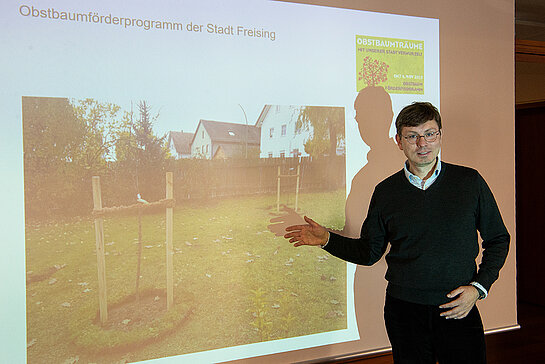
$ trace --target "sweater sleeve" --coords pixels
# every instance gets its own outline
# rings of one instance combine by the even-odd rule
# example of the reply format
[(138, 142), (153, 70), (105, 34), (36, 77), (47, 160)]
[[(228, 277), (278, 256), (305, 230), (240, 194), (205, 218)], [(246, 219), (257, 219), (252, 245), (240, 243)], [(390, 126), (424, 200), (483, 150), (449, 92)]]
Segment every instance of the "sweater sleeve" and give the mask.
[(482, 177), (478, 174), (478, 182), (479, 194), (478, 209), (476, 219), (477, 227), (482, 239), (483, 255), (475, 280), (488, 290), (499, 276), (499, 272), (505, 262), (509, 248), (510, 236), (505, 226), (493, 195), (490, 189)]
[(369, 266), (375, 263), (381, 258), (385, 251), (388, 243), (386, 235), (386, 230), (379, 211), (376, 199), (375, 192), (371, 198), (367, 216), (362, 226), (360, 238), (348, 238), (331, 232), (329, 241), (324, 249), (333, 255), (346, 261), (357, 264)]

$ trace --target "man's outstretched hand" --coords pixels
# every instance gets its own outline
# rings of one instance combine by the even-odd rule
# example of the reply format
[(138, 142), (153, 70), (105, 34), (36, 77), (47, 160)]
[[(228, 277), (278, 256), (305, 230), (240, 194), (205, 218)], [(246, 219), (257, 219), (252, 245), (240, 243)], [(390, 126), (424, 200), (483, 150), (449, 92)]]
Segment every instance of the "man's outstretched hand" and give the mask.
[(287, 233), (283, 236), (291, 242), (289, 243), (294, 243), (295, 247), (303, 245), (309, 245), (314, 246), (321, 245), (325, 244), (328, 240), (329, 236), (327, 229), (306, 216), (304, 216), (304, 220), (308, 223), (304, 225), (293, 225), (286, 228)]

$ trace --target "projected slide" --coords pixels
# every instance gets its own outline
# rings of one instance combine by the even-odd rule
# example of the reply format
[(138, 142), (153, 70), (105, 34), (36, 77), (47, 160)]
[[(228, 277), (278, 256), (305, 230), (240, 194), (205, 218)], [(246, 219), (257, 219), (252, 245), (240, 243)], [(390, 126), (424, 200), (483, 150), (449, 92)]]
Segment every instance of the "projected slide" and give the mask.
[[(131, 362), (153, 359), (168, 362), (217, 362), (254, 357), (357, 340), (360, 330), (373, 330), (354, 302), (355, 267), (317, 248), (293, 248), (282, 236), (284, 228), (307, 215), (334, 230), (356, 235), (374, 183), (389, 166), (369, 157), (383, 147), (385, 156), (394, 150), (392, 116), (406, 104), (418, 100), (439, 101), (438, 28), (436, 20), (267, 1), (171, 1), (126, 3), (59, 1), (53, 6), (12, 1), (0, 6), (6, 20), (2, 42), (12, 57), (1, 61), (7, 83), (3, 93), (3, 122), (13, 148), (7, 167), (25, 177), (13, 183), (13, 204), (24, 205), (24, 218), (9, 216), (22, 259), (11, 262), (14, 272), (24, 272), (25, 293), (6, 305), (25, 305), (27, 319), (13, 324), (25, 328), (26, 352), (21, 355), (30, 363)], [(368, 294), (383, 295), (380, 288)]]

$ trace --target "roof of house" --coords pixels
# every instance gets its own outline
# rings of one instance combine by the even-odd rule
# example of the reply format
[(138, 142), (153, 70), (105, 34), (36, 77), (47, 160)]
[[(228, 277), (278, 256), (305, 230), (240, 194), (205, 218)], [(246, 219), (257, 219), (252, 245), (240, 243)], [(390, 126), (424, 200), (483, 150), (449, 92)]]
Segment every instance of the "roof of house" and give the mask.
[(172, 142), (174, 146), (177, 153), (181, 155), (184, 154), (191, 154), (191, 143), (195, 133), (187, 133), (182, 131), (180, 132), (174, 131), (170, 131), (169, 136), (169, 144)]
[(257, 127), (261, 127), (266, 116), (271, 108), (271, 105), (265, 104), (256, 122), (255, 126)]
[[(246, 142), (249, 144), (258, 145), (260, 144), (261, 132), (260, 128), (255, 126), (242, 124), (205, 120), (201, 119), (199, 123), (205, 128), (212, 141), (216, 143), (233, 143), (238, 144)], [(192, 139), (191, 143), (193, 143)]]

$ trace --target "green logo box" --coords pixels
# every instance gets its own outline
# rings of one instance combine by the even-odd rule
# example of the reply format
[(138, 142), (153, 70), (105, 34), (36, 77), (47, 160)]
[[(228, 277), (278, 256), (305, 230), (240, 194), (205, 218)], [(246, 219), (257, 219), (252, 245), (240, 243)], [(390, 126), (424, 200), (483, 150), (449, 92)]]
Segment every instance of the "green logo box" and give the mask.
[(390, 94), (424, 94), (424, 41), (366, 36), (362, 35), (356, 35), (356, 84), (358, 92), (366, 87), (382, 86)]

